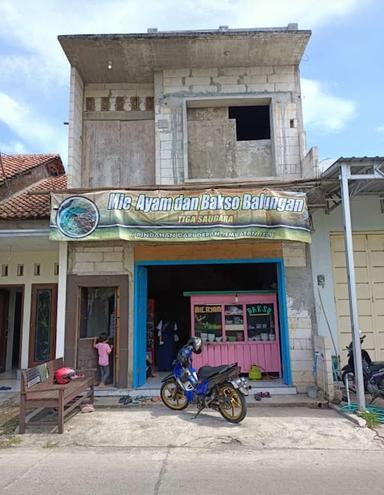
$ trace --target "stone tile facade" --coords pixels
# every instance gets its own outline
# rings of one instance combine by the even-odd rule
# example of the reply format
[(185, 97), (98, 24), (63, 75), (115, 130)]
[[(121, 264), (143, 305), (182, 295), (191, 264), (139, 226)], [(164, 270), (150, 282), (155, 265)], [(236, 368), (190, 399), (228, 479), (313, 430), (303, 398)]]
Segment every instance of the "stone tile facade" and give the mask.
[(79, 275), (110, 274), (117, 275), (130, 273), (130, 249), (126, 246), (120, 244), (108, 243), (104, 243), (99, 246), (95, 246), (90, 244), (77, 243), (69, 246), (69, 250), (68, 273)]
[(188, 101), (211, 98), (218, 100), (236, 102), (241, 105), (247, 97), (250, 103), (263, 98), (272, 103), (272, 138), (274, 150), (276, 176), (287, 180), (299, 178), (301, 173), (301, 162), (303, 158), (305, 146), (301, 110), (299, 75), (297, 69), (292, 66), (264, 66), (248, 68), (229, 68), (185, 69), (165, 70), (155, 75), (155, 115), (157, 148), (156, 161), (157, 179), (159, 184), (180, 183), (186, 179), (188, 147), (186, 140), (187, 125), (186, 108)]
[(311, 270), (307, 245), (302, 243), (287, 242), (283, 244), (283, 256), (286, 269), (287, 299), (289, 342), (293, 383), (296, 387), (298, 391), (303, 393), (307, 391), (308, 386), (313, 385), (315, 381), (315, 377), (313, 373), (313, 346), (314, 324), (314, 303), (313, 288), (311, 284)]

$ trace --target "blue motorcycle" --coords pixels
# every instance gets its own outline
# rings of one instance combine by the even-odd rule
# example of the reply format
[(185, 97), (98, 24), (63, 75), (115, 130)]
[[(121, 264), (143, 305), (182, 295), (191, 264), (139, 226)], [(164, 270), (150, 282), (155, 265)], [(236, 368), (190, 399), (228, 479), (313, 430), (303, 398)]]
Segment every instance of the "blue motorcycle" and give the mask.
[(192, 366), (192, 353), (200, 354), (202, 350), (202, 340), (198, 337), (192, 337), (185, 346), (181, 348), (174, 363), (173, 371), (163, 379), (160, 393), (162, 401), (168, 408), (179, 411), (184, 409), (192, 402), (197, 402), (197, 417), (204, 408), (211, 408), (218, 411), (228, 421), (232, 423), (239, 423), (245, 418), (247, 411), (247, 406), (245, 397), (248, 393), (249, 388), (245, 379), (240, 377), (240, 368), (237, 364), (225, 365), (216, 367), (204, 366), (197, 371)]

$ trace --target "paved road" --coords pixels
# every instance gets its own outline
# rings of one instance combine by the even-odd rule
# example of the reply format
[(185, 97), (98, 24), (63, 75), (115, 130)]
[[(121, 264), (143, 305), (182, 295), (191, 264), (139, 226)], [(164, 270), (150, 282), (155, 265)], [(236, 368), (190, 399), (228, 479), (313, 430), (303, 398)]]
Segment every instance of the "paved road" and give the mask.
[(122, 410), (100, 410), (88, 415), (79, 414), (68, 423), (64, 435), (37, 433), (25, 435), (20, 446), (0, 451), (0, 493), (18, 495), (78, 495), (120, 494), (129, 495), (213, 495), (256, 494), (311, 495), (336, 493), (338, 494), (384, 494), (384, 441), (370, 430), (358, 428), (332, 411), (301, 408), (252, 408), (241, 426), (229, 425), (215, 413), (205, 414), (192, 421), (192, 411), (175, 414), (161, 407), (148, 409)]
[(384, 494), (383, 452), (367, 451), (281, 450), (271, 450), (255, 451), (224, 446), (213, 450), (207, 449), (180, 448), (158, 449), (123, 448), (119, 450), (107, 449), (67, 449), (59, 452), (52, 448), (45, 451), (15, 450), (0, 453), (1, 494), (25, 495), (58, 494), (62, 495), (93, 494), (187, 495), (206, 494), (213, 495), (240, 494), (320, 494)]

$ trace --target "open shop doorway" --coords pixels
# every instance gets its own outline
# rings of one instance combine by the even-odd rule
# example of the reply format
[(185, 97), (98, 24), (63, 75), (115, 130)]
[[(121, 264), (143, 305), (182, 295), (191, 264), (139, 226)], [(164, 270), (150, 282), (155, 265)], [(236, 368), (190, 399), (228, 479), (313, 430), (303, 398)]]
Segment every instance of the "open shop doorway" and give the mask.
[[(281, 354), (284, 382), (290, 384), (289, 356), (285, 301), (285, 291), (283, 266), (281, 261), (254, 260), (245, 262), (233, 260), (218, 262), (174, 262), (164, 263), (148, 262), (138, 263), (136, 267), (136, 280), (135, 295), (136, 301), (134, 367), (134, 386), (140, 386), (146, 383), (147, 379), (146, 373), (140, 373), (139, 362), (151, 362), (151, 369), (146, 366), (146, 370), (155, 374), (157, 380), (169, 371), (179, 348), (186, 343), (191, 334), (191, 314), (189, 297), (184, 296), (184, 292), (201, 292), (218, 293), (242, 291), (275, 291), (278, 296), (278, 310), (280, 322), (281, 344)], [(140, 303), (149, 309), (146, 313), (138, 311)]]

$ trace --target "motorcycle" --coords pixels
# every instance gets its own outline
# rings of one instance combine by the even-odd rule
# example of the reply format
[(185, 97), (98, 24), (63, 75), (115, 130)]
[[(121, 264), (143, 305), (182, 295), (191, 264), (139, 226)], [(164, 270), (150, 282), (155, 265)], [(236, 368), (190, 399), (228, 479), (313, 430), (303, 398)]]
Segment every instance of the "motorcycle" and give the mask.
[[(366, 350), (362, 349), (361, 352), (363, 372), (364, 386), (365, 392), (368, 392), (372, 397), (370, 402), (371, 404), (379, 397), (384, 398), (384, 362), (373, 362), (369, 354)], [(346, 348), (348, 352), (348, 364), (342, 368), (342, 380), (346, 388), (348, 386), (350, 390), (356, 392), (356, 384), (354, 366), (354, 357), (353, 344), (351, 343)], [(361, 345), (365, 341), (366, 335), (363, 335), (360, 339)]]
[(196, 418), (204, 408), (210, 408), (218, 411), (229, 423), (239, 423), (245, 418), (247, 411), (247, 406), (245, 397), (248, 393), (249, 388), (245, 379), (240, 377), (240, 368), (237, 364), (224, 365), (216, 367), (204, 366), (197, 371), (192, 366), (192, 353), (201, 353), (202, 341), (199, 337), (193, 337), (180, 349), (174, 362), (172, 372), (162, 380), (160, 393), (162, 401), (168, 408), (180, 411), (186, 409), (191, 402), (197, 402), (197, 410)]

